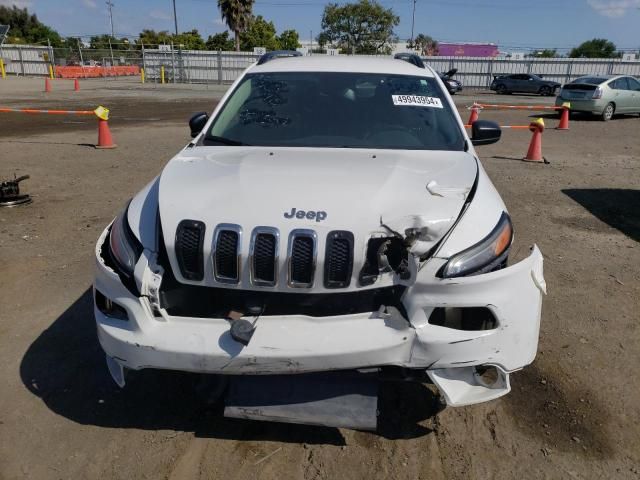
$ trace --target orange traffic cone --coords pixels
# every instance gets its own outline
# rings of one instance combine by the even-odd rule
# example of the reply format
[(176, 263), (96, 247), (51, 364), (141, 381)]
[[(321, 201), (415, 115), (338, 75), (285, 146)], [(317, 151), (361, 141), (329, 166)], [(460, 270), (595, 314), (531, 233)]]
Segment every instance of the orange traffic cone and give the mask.
[(533, 134), (527, 154), (523, 160), (526, 161), (533, 162), (548, 163), (542, 155), (542, 136), (545, 126), (542, 118), (538, 118), (537, 120), (530, 123), (529, 130), (533, 132)]
[(475, 103), (474, 104), (471, 108), (471, 114), (467, 123), (468, 125), (472, 125), (476, 120), (478, 120), (479, 115), (478, 112), (478, 108)]
[(99, 119), (98, 130), (98, 142), (95, 148), (100, 149), (111, 149), (116, 148), (117, 145), (114, 144), (107, 120)]
[(569, 119), (570, 103), (565, 102), (562, 106), (562, 109), (560, 121), (556, 129), (561, 130), (569, 130)]
[(74, 91), (79, 91), (80, 89), (80, 84), (78, 78), (74, 79)]
[(45, 92), (51, 92), (52, 90), (51, 83), (49, 78), (45, 78)]

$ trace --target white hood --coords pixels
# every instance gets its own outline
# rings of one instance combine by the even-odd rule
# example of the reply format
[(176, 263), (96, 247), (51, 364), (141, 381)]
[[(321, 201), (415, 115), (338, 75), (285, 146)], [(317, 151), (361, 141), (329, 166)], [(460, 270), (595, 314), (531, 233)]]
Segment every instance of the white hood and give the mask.
[[(419, 228), (422, 234), (419, 249), (423, 251), (431, 247), (447, 232), (459, 215), (477, 174), (477, 163), (471, 154), (463, 152), (287, 148), (228, 147), (195, 147), (185, 149), (166, 166), (160, 178), (159, 205), (165, 243), (174, 272), (180, 281), (218, 286), (212, 277), (208, 260), (203, 282), (190, 282), (181, 278), (173, 248), (177, 226), (184, 218), (205, 222), (204, 259), (210, 259), (214, 228), (221, 223), (238, 224), (242, 229), (242, 257), (246, 262), (251, 231), (258, 225), (278, 228), (282, 239), (280, 255), (281, 262), (286, 258), (286, 240), (291, 230), (302, 228), (315, 230), (318, 236), (318, 272), (322, 272), (324, 245), (327, 233), (332, 230), (346, 230), (352, 232), (355, 238), (354, 279), (349, 289), (356, 289), (358, 274), (362, 266), (368, 239), (376, 232), (388, 235), (381, 222), (404, 235), (407, 228)], [(286, 218), (294, 209), (312, 213), (302, 218)], [(286, 282), (279, 282), (278, 290), (287, 291)], [(321, 280), (312, 291), (323, 291)], [(242, 281), (239, 288), (250, 288)]]

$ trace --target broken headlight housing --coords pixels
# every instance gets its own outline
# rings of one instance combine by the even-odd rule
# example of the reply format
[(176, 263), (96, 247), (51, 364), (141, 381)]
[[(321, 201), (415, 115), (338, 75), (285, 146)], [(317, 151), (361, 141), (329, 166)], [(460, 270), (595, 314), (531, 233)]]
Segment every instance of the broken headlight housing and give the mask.
[(123, 274), (128, 277), (132, 277), (135, 266), (142, 252), (142, 246), (136, 238), (130, 228), (128, 220), (128, 205), (115, 219), (112, 224), (109, 239), (109, 249), (110, 257)]
[(497, 224), (488, 236), (478, 243), (467, 249), (452, 256), (440, 271), (440, 277), (445, 278), (451, 278), (486, 273), (495, 269), (505, 262), (513, 239), (513, 229), (509, 215), (505, 212), (503, 212)]

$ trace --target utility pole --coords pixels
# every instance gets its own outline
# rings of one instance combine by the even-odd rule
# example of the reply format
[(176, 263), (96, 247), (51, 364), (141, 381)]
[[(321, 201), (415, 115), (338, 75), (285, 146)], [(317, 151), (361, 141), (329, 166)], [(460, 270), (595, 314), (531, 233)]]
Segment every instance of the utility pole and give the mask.
[(413, 9), (412, 18), (411, 31), (411, 35), (410, 44), (413, 45), (414, 33), (415, 14), (416, 4), (417, 0), (413, 0)]
[(113, 2), (110, 0), (106, 0), (106, 2), (105, 2), (109, 9), (110, 20), (111, 32), (111, 37), (115, 38), (114, 31), (113, 16), (112, 9), (114, 6)]
[(178, 26), (176, 8), (176, 0), (173, 0), (173, 11), (174, 17), (175, 33), (176, 37), (178, 34)]

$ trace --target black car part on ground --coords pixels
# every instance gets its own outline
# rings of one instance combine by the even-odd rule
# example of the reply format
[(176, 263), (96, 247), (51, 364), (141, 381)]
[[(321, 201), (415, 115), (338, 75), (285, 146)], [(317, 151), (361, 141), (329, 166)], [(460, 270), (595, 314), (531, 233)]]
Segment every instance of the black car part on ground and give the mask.
[(9, 207), (31, 203), (32, 199), (28, 194), (21, 193), (19, 184), (23, 181), (29, 179), (30, 175), (25, 175), (20, 177), (14, 177), (14, 179), (0, 182), (0, 207), (3, 206)]

